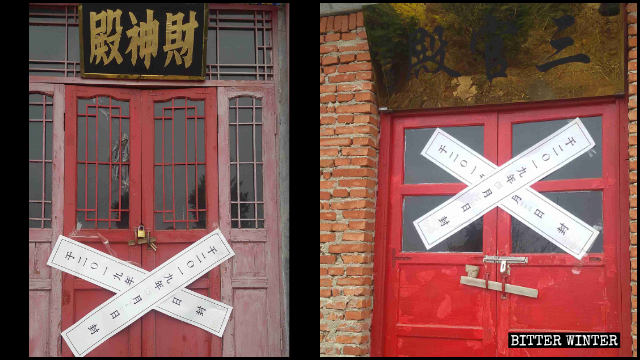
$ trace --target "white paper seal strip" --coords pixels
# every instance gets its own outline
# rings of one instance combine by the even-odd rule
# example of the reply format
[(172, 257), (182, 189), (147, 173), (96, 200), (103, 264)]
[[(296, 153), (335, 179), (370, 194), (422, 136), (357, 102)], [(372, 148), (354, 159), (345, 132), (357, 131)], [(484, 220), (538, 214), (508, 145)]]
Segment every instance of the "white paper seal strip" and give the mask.
[[(69, 238), (61, 235), (55, 245), (48, 260), (47, 265), (55, 268), (117, 293), (126, 290), (145, 276), (149, 272), (122, 260)], [(196, 326), (221, 338), (233, 308), (228, 305), (187, 289), (183, 288), (172, 297), (157, 305), (153, 308), (169, 316)], [(198, 307), (205, 309), (198, 312)], [(165, 281), (173, 281), (168, 277)]]
[[(584, 256), (599, 234), (599, 231), (595, 229), (533, 189), (526, 187), (514, 192), (515, 198), (507, 198), (498, 204), (504, 210), (565, 251), (579, 260)], [(421, 154), (464, 183), (470, 185), (480, 182), (483, 177), (494, 173), (498, 167), (494, 164), (438, 127), (421, 153)], [(565, 231), (565, 237), (557, 230), (555, 223), (563, 223), (567, 228), (576, 231)], [(441, 145), (446, 151), (438, 151)]]
[[(519, 204), (520, 198), (516, 192), (525, 188), (571, 161), (593, 147), (595, 143), (580, 120), (576, 118), (565, 126), (510, 160), (491, 173), (478, 175), (482, 180), (466, 188), (439, 206), (414, 221), (414, 225), (426, 248), (431, 248), (489, 211), (505, 199), (509, 199)], [(567, 225), (551, 218), (544, 226), (547, 232), (558, 232), (565, 240), (574, 229), (570, 229)], [(435, 144), (437, 151), (444, 152), (446, 148)], [(584, 253), (586, 249), (576, 251), (576, 253)], [(433, 135), (429, 142), (433, 144)], [(585, 247), (589, 244), (583, 243)]]
[[(192, 244), (152, 271), (143, 276), (128, 288), (114, 296), (93, 310), (63, 332), (62, 336), (75, 356), (83, 356), (152, 309), (158, 304), (173, 298), (175, 293), (235, 254), (222, 234), (218, 229)], [(202, 308), (197, 310), (203, 312)]]

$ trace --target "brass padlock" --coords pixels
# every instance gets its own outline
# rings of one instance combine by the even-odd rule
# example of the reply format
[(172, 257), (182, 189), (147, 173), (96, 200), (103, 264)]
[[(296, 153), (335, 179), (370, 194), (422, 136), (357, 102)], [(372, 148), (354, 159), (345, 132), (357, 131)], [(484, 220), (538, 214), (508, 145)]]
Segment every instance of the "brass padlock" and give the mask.
[(137, 239), (145, 239), (146, 237), (146, 235), (145, 230), (143, 225), (139, 225), (136, 231), (136, 235)]

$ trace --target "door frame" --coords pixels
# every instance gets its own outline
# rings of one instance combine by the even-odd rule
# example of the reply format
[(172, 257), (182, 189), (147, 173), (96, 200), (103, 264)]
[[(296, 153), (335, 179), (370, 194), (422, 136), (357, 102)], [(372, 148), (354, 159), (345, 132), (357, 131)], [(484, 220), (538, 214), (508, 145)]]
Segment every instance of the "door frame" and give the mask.
[[(154, 204), (155, 194), (155, 180), (141, 187), (142, 203), (141, 210), (141, 220), (151, 235), (157, 239), (158, 243), (188, 243), (190, 238), (199, 239), (217, 228), (218, 218), (218, 175), (217, 99), (217, 87), (194, 87), (192, 88), (166, 89), (140, 89), (141, 112), (140, 116), (141, 142), (141, 179), (154, 178), (155, 148), (154, 144), (155, 128), (155, 109), (154, 102), (160, 102), (179, 97), (186, 97), (192, 100), (204, 100), (205, 164), (205, 172), (206, 190), (206, 201), (207, 225), (205, 229), (176, 230), (155, 230)], [(204, 275), (190, 284), (189, 288), (197, 287), (207, 282), (210, 293), (208, 297), (219, 300), (221, 284), (219, 266), (206, 273), (210, 275), (208, 281), (204, 280)], [(157, 260), (157, 252), (143, 250), (141, 254), (141, 263), (143, 268), (150, 271), (160, 265)], [(157, 311), (152, 311), (141, 318), (143, 334), (153, 331), (157, 331), (156, 323)], [(156, 337), (154, 332), (153, 338), (149, 339), (142, 335), (142, 356), (156, 356)], [(212, 334), (207, 334), (211, 338), (210, 351), (211, 356), (222, 356), (222, 339)]]
[[(62, 228), (64, 197), (64, 125), (65, 87), (61, 84), (46, 84), (29, 82), (29, 94), (33, 92), (47, 95), (52, 97), (53, 104), (52, 149), (52, 191), (51, 228), (29, 228), (29, 243), (49, 243), (52, 249), (57, 238), (62, 232)], [(62, 271), (50, 267), (50, 279), (29, 279), (29, 291), (49, 291), (48, 320), (46, 337), (47, 345), (46, 350), (49, 356), (59, 356), (61, 351), (61, 339), (60, 335), (61, 319), (62, 280)], [(36, 266), (46, 266), (46, 259), (34, 259)]]
[(619, 124), (617, 158), (619, 162), (619, 177), (618, 188), (620, 212), (615, 229), (620, 234), (617, 258), (618, 284), (622, 293), (620, 297), (620, 324), (621, 340), (620, 355), (631, 356), (631, 295), (630, 280), (631, 270), (626, 265), (630, 263), (629, 244), (629, 190), (628, 131), (626, 116), (626, 96), (608, 96), (606, 97), (595, 97), (576, 100), (561, 100), (534, 102), (522, 104), (490, 105), (427, 110), (415, 110), (391, 112), (382, 112), (380, 118), (380, 134), (378, 188), (376, 215), (374, 255), (374, 302), (371, 335), (371, 356), (385, 356), (385, 308), (385, 297), (389, 284), (385, 283), (387, 268), (391, 256), (386, 249), (389, 239), (390, 200), (391, 166), (392, 126), (391, 122), (395, 119), (413, 116), (430, 116), (435, 115), (475, 113), (486, 111), (517, 111), (535, 109), (550, 109), (582, 105), (586, 103), (591, 105), (613, 103), (617, 108), (617, 120)]
[[(282, 356), (283, 335), (282, 322), (283, 317), (281, 281), (280, 207), (279, 202), (277, 120), (274, 91), (267, 88), (254, 86), (220, 87), (218, 93), (218, 141), (219, 145), (218, 160), (220, 184), (230, 184), (229, 111), (229, 99), (240, 96), (254, 96), (262, 99), (262, 127), (263, 185), (264, 217), (264, 229), (241, 229), (231, 228), (230, 211), (230, 191), (225, 185), (219, 187), (219, 210), (220, 228), (228, 237), (229, 244), (238, 243), (248, 244), (252, 242), (264, 243), (266, 263), (265, 277), (234, 277), (235, 257), (221, 265), (222, 302), (233, 305), (234, 289), (266, 289), (267, 299), (267, 340), (265, 356)], [(233, 312), (227, 324), (228, 336), (223, 337), (223, 356), (236, 356), (236, 336), (235, 317)]]
[[(216, 88), (206, 87), (155, 90), (124, 88), (114, 88), (87, 86), (67, 86), (67, 93), (64, 102), (71, 126), (65, 131), (64, 145), (67, 155), (64, 165), (64, 172), (68, 181), (64, 183), (64, 235), (73, 238), (72, 232), (79, 237), (92, 236), (98, 232), (106, 237), (112, 244), (126, 244), (133, 236), (133, 229), (140, 223), (146, 224), (147, 230), (161, 237), (168, 231), (172, 231), (172, 238), (163, 238), (169, 242), (185, 242), (184, 237), (202, 237), (218, 226), (218, 198), (217, 109)], [(154, 193), (153, 186), (143, 186), (143, 178), (145, 174), (153, 174), (154, 152), (154, 112), (153, 101), (182, 96), (205, 101), (205, 136), (209, 136), (209, 141), (205, 141), (205, 170), (207, 193), (207, 228), (190, 230), (155, 230), (153, 224)], [(129, 101), (129, 195), (129, 227), (125, 229), (83, 229), (76, 232), (77, 186), (77, 110), (77, 99), (97, 97), (108, 96), (116, 99)], [(155, 352), (155, 336), (149, 340), (146, 329), (156, 330), (155, 325), (156, 312), (152, 311), (150, 316), (146, 316), (128, 326), (129, 336), (129, 344), (128, 351), (130, 356), (153, 356)], [(63, 298), (60, 314), (62, 318), (62, 328), (66, 329), (73, 324), (76, 309), (74, 303), (75, 291), (79, 289), (104, 289), (64, 272), (62, 280)], [(156, 267), (155, 255), (139, 246), (127, 247), (127, 258), (139, 261), (143, 269), (152, 270)], [(216, 268), (210, 271), (209, 283), (210, 297), (220, 300), (220, 269)], [(222, 352), (222, 339), (210, 333), (211, 340), (210, 349), (212, 356), (220, 356)], [(66, 343), (62, 345), (62, 356), (72, 356), (71, 352)], [(96, 238), (90, 239), (82, 238), (84, 243), (99, 244), (100, 240)]]

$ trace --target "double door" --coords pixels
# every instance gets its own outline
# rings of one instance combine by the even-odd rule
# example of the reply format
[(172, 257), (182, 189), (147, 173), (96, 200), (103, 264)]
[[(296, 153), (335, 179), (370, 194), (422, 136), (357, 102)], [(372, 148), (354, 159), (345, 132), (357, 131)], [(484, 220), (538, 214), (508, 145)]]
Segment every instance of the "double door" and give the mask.
[[(166, 90), (147, 90), (68, 86), (66, 90), (65, 123), (65, 177), (63, 234), (150, 271), (219, 226), (218, 201), (217, 102), (216, 88)], [(155, 311), (151, 311), (88, 354), (94, 356), (217, 356), (222, 355), (222, 340), (208, 332)], [(67, 328), (114, 294), (68, 274), (64, 274), (62, 292), (62, 330)], [(216, 268), (186, 287), (196, 292), (221, 301), (220, 269)], [(134, 229), (141, 225), (156, 239), (157, 251), (143, 245), (128, 246), (134, 235)], [(62, 355), (71, 355), (70, 348), (62, 341)]]
[[(628, 211), (620, 203), (620, 175), (624, 163), (620, 157), (619, 105), (614, 100), (595, 103), (582, 102), (572, 105), (519, 108), (511, 107), (501, 111), (455, 112), (428, 115), (412, 114), (387, 115), (382, 124), (388, 135), (382, 137), (381, 171), (377, 221), (385, 224), (377, 227), (376, 241), (383, 241), (376, 249), (376, 287), (372, 346), (374, 354), (402, 356), (542, 356), (563, 355), (608, 356), (625, 354), (629, 347), (627, 314), (622, 314), (624, 297), (629, 295), (628, 283), (623, 283), (625, 268), (624, 223), (620, 211)], [(580, 261), (535, 231), (497, 206), (429, 250), (423, 244), (413, 222), (467, 187), (438, 164), (425, 158), (421, 152), (438, 127), (494, 164), (500, 166), (576, 118), (580, 118), (596, 144), (594, 148), (530, 186), (551, 201), (600, 232)], [(508, 348), (508, 332), (594, 332), (621, 332), (623, 341), (620, 349), (526, 349)], [(471, 286), (461, 283), (462, 276), (474, 276), (480, 279), (538, 290), (537, 298)], [(513, 264), (501, 271), (500, 264), (486, 260), (496, 256), (526, 258), (527, 263)], [(469, 265), (477, 267), (477, 274), (468, 274)]]

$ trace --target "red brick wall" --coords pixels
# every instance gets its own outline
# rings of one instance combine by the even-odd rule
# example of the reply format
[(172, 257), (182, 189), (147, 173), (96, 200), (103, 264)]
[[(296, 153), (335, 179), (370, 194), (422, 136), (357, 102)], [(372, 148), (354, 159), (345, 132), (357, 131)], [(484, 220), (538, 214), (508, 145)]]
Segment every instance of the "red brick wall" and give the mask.
[(327, 355), (368, 355), (370, 346), (370, 330), (373, 294), (373, 246), (377, 176), (378, 118), (370, 58), (363, 21), (362, 12), (345, 15), (322, 17), (320, 23), (320, 353)]
[(629, 99), (628, 103), (629, 131), (629, 151), (630, 205), (630, 235), (631, 281), (632, 327), (633, 355), (637, 357), (637, 3), (626, 5), (627, 11), (628, 33), (628, 89)]
[[(377, 181), (378, 131), (378, 118), (370, 58), (362, 16), (360, 12), (348, 15), (321, 17), (320, 24), (320, 353), (324, 355), (370, 355), (370, 330), (373, 300), (373, 246)], [(637, 357), (637, 4), (626, 4), (628, 28), (628, 58), (630, 215), (631, 298), (633, 355)]]

